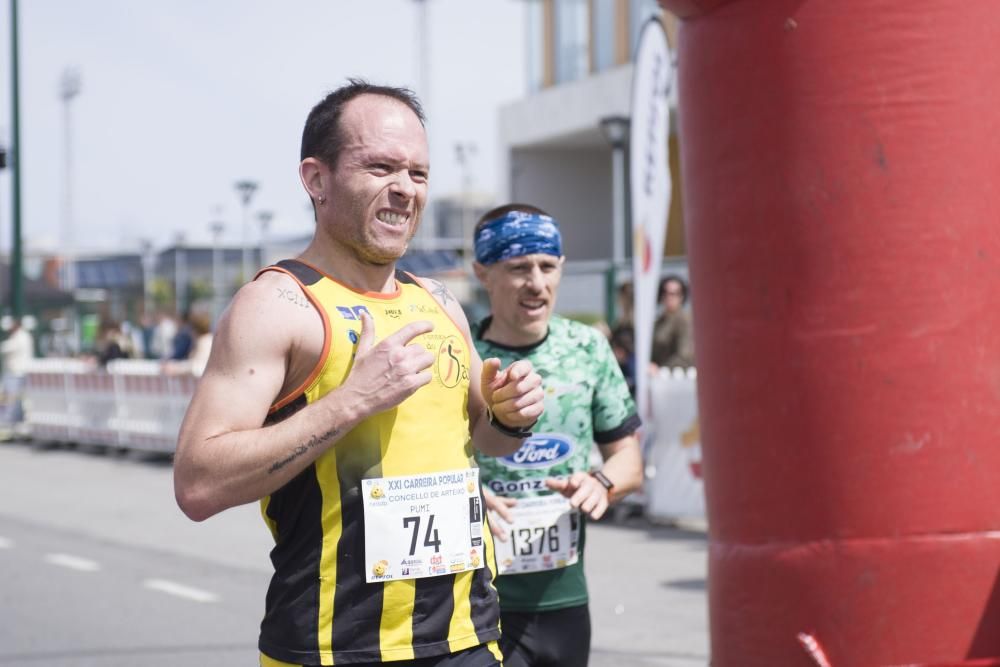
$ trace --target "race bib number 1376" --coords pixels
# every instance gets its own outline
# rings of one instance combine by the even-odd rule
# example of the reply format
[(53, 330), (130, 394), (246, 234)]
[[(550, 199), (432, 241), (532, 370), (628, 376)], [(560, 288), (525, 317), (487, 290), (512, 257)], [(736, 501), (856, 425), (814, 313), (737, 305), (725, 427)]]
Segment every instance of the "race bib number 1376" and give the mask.
[(453, 471), (363, 480), (361, 489), (364, 508), (366, 581), (371, 582), (436, 576), (480, 568), (484, 565), (483, 528), (483, 509), (481, 504), (478, 468)]
[(552, 570), (575, 564), (579, 558), (580, 515), (578, 511), (573, 509), (568, 499), (558, 494), (549, 495), (521, 498), (509, 510), (513, 518), (513, 523), (508, 523), (498, 516), (491, 516), (491, 521), (496, 521), (507, 535), (507, 540), (493, 540), (500, 575)]

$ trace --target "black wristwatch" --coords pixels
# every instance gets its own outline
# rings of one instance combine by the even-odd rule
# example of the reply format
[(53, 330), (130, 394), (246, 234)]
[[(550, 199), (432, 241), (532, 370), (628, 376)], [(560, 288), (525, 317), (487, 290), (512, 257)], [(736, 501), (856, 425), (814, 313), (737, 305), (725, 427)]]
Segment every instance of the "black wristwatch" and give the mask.
[(516, 428), (512, 428), (499, 421), (495, 416), (491, 408), (488, 405), (486, 409), (489, 424), (495, 429), (506, 436), (514, 438), (523, 439), (531, 437), (532, 433), (531, 429), (537, 421), (537, 420), (527, 427)]
[(610, 493), (614, 487), (614, 483), (602, 472), (599, 469), (590, 473), (592, 477), (593, 477)]

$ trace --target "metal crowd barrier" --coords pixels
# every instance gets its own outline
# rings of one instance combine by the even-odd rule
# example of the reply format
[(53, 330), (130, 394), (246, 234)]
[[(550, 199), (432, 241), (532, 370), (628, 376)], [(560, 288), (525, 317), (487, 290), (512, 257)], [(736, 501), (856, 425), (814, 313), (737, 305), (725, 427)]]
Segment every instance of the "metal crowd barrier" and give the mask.
[[(181, 422), (195, 387), (196, 378), (188, 374), (164, 374), (158, 361), (120, 360), (109, 363), (106, 371), (95, 369), (92, 364), (71, 359), (41, 359), (35, 361), (27, 373), (24, 399), (26, 420), (29, 432), (34, 440), (101, 445), (156, 452), (174, 452)], [(701, 450), (694, 369), (661, 369), (650, 381), (652, 417), (644, 427), (646, 482), (641, 498), (647, 515), (660, 520), (701, 519), (705, 517), (704, 495), (701, 474)]]
[(40, 359), (33, 362), (25, 374), (24, 405), (27, 432), (37, 441), (101, 445), (146, 451), (170, 453), (175, 450), (178, 431), (197, 379), (187, 374), (164, 374), (159, 363), (145, 360), (117, 360), (109, 363), (106, 370), (96, 369), (88, 362), (71, 359)]

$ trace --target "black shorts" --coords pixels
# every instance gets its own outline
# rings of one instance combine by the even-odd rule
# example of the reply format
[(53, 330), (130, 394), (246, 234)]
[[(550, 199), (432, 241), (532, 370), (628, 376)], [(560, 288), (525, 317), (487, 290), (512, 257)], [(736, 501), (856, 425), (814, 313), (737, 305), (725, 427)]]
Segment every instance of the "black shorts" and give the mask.
[[(385, 663), (381, 662), (351, 663), (350, 667), (374, 667), (384, 665), (392, 667), (501, 667), (501, 663), (498, 658), (499, 649), (495, 640), (488, 643), (480, 645), (451, 654), (419, 659), (395, 661)], [(274, 661), (266, 662), (262, 659), (261, 664), (278, 664), (290, 667), (308, 667)]]
[(591, 635), (591, 626), (588, 605), (543, 612), (502, 612), (500, 645), (504, 658), (503, 667), (587, 667), (589, 658)]

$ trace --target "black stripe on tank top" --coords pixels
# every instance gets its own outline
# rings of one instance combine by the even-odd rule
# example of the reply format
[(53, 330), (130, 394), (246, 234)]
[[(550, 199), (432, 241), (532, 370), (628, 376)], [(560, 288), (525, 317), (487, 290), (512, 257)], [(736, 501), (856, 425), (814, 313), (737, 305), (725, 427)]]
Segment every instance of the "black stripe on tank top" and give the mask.
[(323, 277), (321, 273), (309, 266), (297, 260), (289, 259), (279, 260), (275, 265), (288, 271), (298, 279), (303, 285), (312, 285), (318, 282)]
[(290, 417), (308, 404), (308, 400), (305, 394), (301, 394), (293, 400), (282, 407), (267, 415), (263, 425), (266, 426), (278, 423)]
[(470, 588), (470, 595), (471, 619), (478, 638), (483, 643), (497, 639), (499, 635), (499, 610), (498, 595), (492, 584), (492, 576), (487, 565), (474, 572), (473, 578)]
[(372, 657), (363, 659), (375, 662), (381, 660), (380, 645), (381, 622), (385, 583), (366, 583), (365, 560), (364, 515), (363, 502), (360, 494), (361, 474), (367, 477), (381, 477), (381, 449), (377, 446), (358, 446), (346, 451), (335, 448), (340, 489), (342, 534), (337, 547), (336, 561), (337, 565), (331, 640), (335, 664), (362, 659), (358, 651)]
[[(314, 465), (310, 465), (270, 496), (266, 511), (267, 517), (275, 523), (276, 531), (275, 545), (270, 554), (274, 570), (266, 596), (265, 615), (261, 625), (259, 648), (266, 653), (287, 648), (288, 637), (301, 637), (312, 645), (317, 645), (316, 623), (298, 626), (298, 618), (317, 618), (319, 611), (319, 590), (317, 585), (322, 537), (321, 519), (322, 495), (318, 484)], [(266, 424), (279, 422), (305, 406), (307, 398), (303, 395), (266, 418)]]
[[(499, 637), (499, 609), (498, 594), (493, 584), (492, 566), (493, 572), (497, 570), (496, 559), (496, 552), (494, 547), (493, 554), (493, 563), (484, 563), (483, 567), (474, 571), (473, 579), (470, 588), (470, 597), (471, 619), (478, 638), (482, 642), (491, 641)], [(488, 535), (490, 530), (489, 519), (484, 511), (483, 531)], [(480, 490), (481, 507), (486, 507), (485, 498), (482, 490)]]
[(418, 284), (411, 274), (399, 269), (395, 270), (395, 277), (397, 281), (403, 284)]
[(448, 641), (451, 620), (454, 610), (454, 597), (455, 573), (417, 579), (415, 585), (415, 599), (413, 613), (413, 637), (414, 657), (418, 659), (441, 655), (441, 642)]
[(364, 554), (363, 505), (358, 494), (342, 495), (341, 515), (343, 528), (342, 535), (337, 547), (337, 566), (331, 640), (335, 665), (347, 660), (348, 654), (356, 660), (360, 658), (359, 651), (367, 656), (364, 660), (375, 661), (380, 659), (380, 637), (384, 590), (384, 583), (366, 583)]

